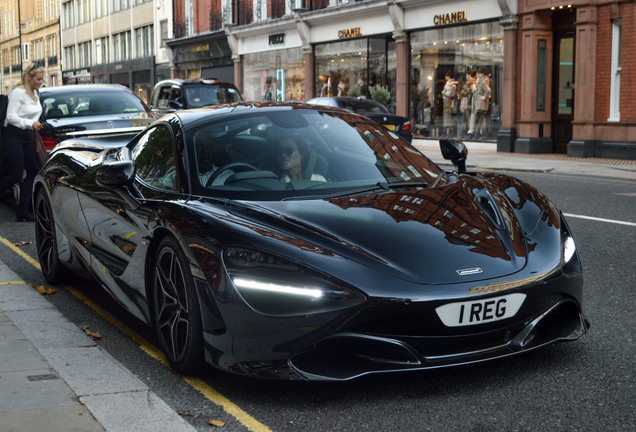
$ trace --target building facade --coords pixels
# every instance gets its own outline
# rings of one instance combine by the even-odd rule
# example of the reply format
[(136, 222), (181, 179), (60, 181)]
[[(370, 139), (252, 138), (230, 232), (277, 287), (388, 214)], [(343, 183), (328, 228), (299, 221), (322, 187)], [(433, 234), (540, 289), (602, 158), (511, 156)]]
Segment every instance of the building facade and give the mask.
[(509, 43), (517, 47), (515, 76), (508, 89), (509, 93), (517, 95), (516, 102), (511, 101), (515, 115), (514, 122), (508, 122), (501, 133), (500, 150), (528, 153), (566, 153), (572, 156), (636, 159), (636, 27), (636, 2), (630, 1), (594, 0), (565, 3), (546, 0), (519, 0), (517, 40)]
[[(527, 153), (566, 153), (573, 156), (636, 159), (636, 57), (635, 0), (453, 0), (225, 0), (60, 0), (34, 0), (22, 0), (22, 16), (34, 17), (17, 26), (17, 0), (0, 0), (2, 20), (0, 30), (3, 92), (19, 80), (21, 38), (44, 42), (27, 47), (48, 66), (47, 83), (111, 82), (127, 85), (146, 101), (153, 84), (164, 78), (215, 78), (236, 83), (247, 100), (303, 101), (322, 95), (360, 96), (378, 99), (396, 113), (411, 118), (416, 136), (436, 138), (450, 136), (493, 143), (499, 151)], [(59, 11), (59, 35), (45, 32), (47, 21), (37, 16), (47, 17)]]
[(61, 83), (61, 60), (60, 51), (59, 0), (0, 0), (0, 93), (8, 94), (14, 86), (20, 83), (22, 72), (27, 66), (34, 62), (44, 69), (44, 85), (57, 85)]
[(63, 84), (96, 83), (115, 83), (124, 85), (130, 88), (141, 98), (147, 102), (154, 84), (158, 79), (169, 78), (171, 69), (169, 51), (164, 42), (172, 38), (172, 2), (167, 0), (61, 0), (61, 42), (63, 53)]

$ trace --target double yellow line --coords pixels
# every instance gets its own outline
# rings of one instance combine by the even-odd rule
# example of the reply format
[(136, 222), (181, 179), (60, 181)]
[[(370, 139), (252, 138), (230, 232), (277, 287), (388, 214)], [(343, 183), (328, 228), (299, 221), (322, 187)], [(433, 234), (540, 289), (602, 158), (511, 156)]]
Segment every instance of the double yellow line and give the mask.
[[(272, 432), (270, 428), (261, 423), (247, 413), (200, 378), (182, 375), (172, 371), (213, 403), (219, 406), (228, 414), (232, 416), (250, 431), (255, 432)], [(134, 341), (139, 344), (140, 348), (151, 357), (170, 369), (169, 364), (163, 353), (159, 349), (128, 327), (125, 324), (88, 298), (83, 294), (73, 287), (65, 285), (63, 288), (82, 301), (116, 328)], [(0, 236), (0, 242), (4, 244), (10, 249), (30, 264), (41, 271), (40, 263), (22, 251), (11, 242), (5, 238)], [(0, 283), (0, 285), (7, 284), (25, 283), (20, 281), (18, 282), (12, 282)]]

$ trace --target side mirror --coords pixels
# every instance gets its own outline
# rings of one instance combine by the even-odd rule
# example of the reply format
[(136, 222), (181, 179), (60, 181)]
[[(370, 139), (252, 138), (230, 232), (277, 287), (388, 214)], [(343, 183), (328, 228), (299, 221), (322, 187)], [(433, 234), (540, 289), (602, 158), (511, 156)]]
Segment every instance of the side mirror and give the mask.
[(131, 184), (135, 176), (135, 169), (133, 161), (122, 161), (120, 162), (112, 162), (103, 164), (98, 170), (96, 176), (96, 180), (99, 185), (110, 187), (125, 186)]
[(466, 171), (467, 148), (463, 142), (459, 141), (444, 139), (440, 139), (440, 148), (444, 159), (451, 160), (455, 167), (458, 173), (465, 173)]

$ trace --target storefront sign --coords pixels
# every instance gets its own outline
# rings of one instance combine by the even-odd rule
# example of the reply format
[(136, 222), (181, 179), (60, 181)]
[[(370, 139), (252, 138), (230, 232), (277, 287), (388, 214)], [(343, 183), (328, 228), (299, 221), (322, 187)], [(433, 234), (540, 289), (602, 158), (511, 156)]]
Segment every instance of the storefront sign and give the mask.
[(91, 75), (89, 70), (87, 69), (83, 69), (81, 70), (77, 70), (73, 71), (63, 72), (63, 77), (66, 78), (70, 79), (81, 78), (90, 77)]
[(279, 34), (275, 34), (269, 35), (269, 44), (270, 46), (275, 45), (284, 45), (285, 41), (285, 33), (277, 33)]
[(192, 48), (192, 52), (196, 52), (194, 53), (201, 52), (208, 52), (209, 50), (209, 44), (205, 44), (205, 45), (196, 46)]
[(355, 27), (357, 28), (353, 28), (341, 30), (338, 31), (338, 37), (341, 39), (346, 39), (351, 38), (358, 37), (362, 36), (361, 28), (359, 27)]
[(462, 23), (468, 21), (466, 17), (466, 11), (459, 11), (457, 12), (450, 13), (439, 15), (434, 15), (434, 25), (444, 25)]

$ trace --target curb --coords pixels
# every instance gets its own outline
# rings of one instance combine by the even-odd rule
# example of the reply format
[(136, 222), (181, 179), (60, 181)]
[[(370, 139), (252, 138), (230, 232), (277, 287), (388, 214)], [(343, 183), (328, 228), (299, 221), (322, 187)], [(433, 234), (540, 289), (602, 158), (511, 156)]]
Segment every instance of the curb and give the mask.
[[(0, 260), (0, 309), (35, 348), (50, 367), (50, 374), (53, 378), (60, 377), (72, 391), (78, 402), (88, 410), (107, 432), (181, 432), (196, 431), (193, 427), (183, 419), (142, 382), (101, 347), (88, 337), (76, 326), (65, 318), (55, 307), (4, 264)], [(2, 388), (0, 392), (3, 398), (21, 392), (21, 388)], [(51, 395), (53, 399), (61, 397), (57, 393)]]

